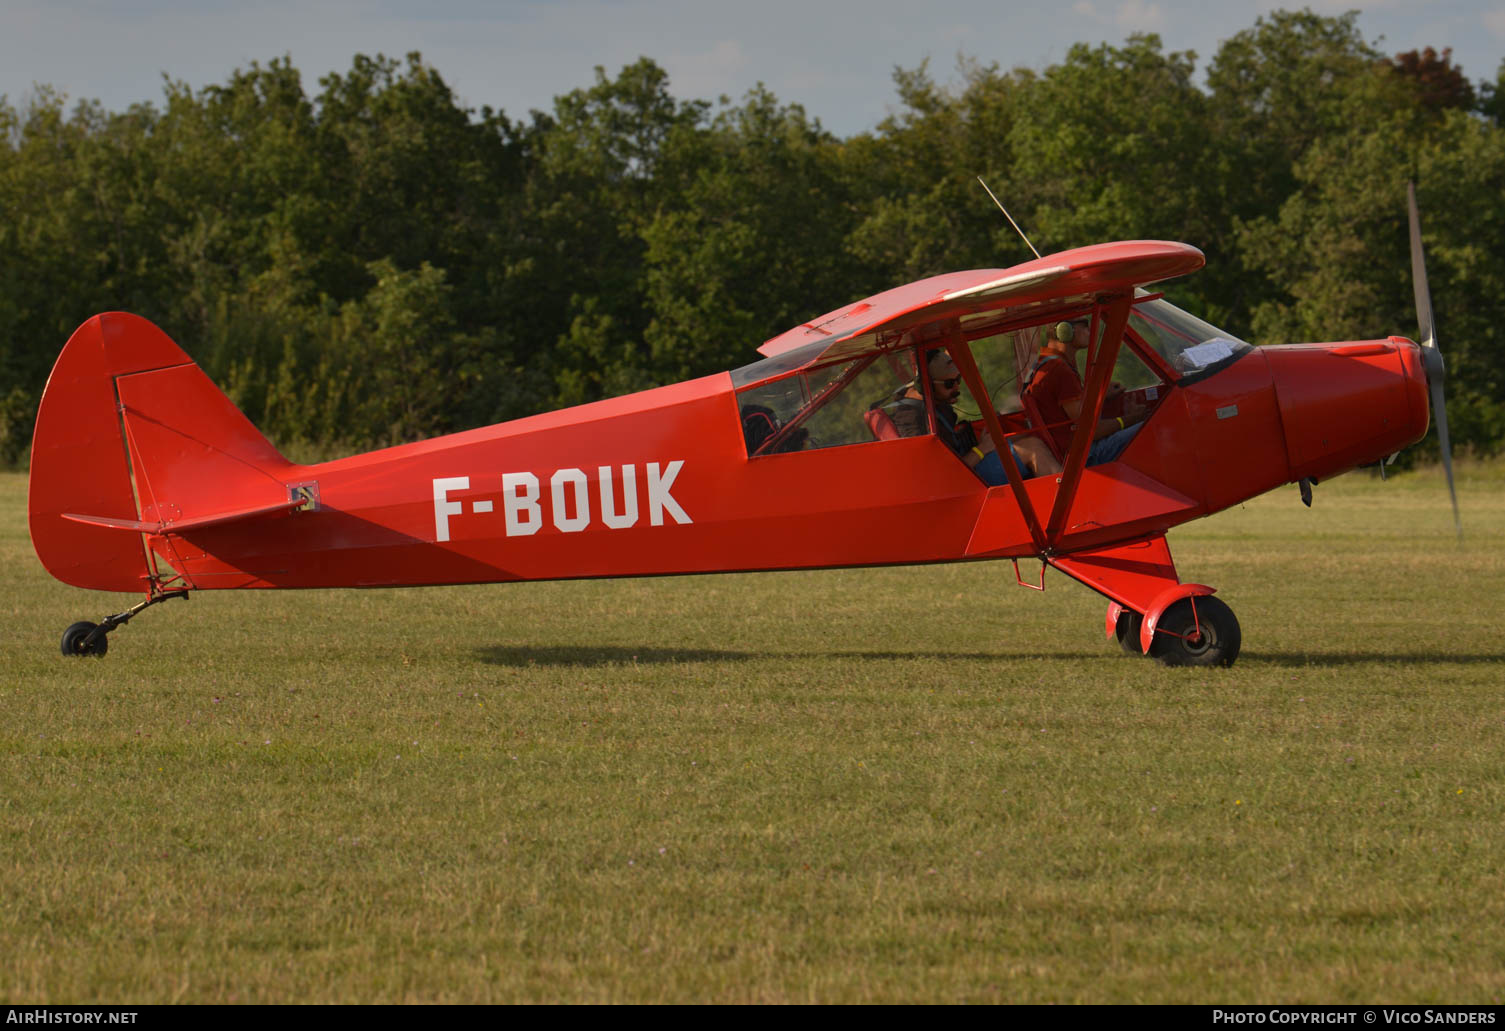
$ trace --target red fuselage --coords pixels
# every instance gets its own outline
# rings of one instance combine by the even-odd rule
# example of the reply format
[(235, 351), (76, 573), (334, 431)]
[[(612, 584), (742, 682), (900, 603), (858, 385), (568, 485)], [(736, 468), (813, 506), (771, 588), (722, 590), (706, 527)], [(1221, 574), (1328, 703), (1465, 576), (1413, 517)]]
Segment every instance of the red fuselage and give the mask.
[[(273, 519), (204, 528), (177, 538), (151, 537), (152, 547), (196, 588), (385, 586), (909, 563), (1030, 555), (1037, 550), (1009, 488), (983, 486), (934, 435), (748, 458), (729, 376), (720, 374), (639, 394), (315, 466), (286, 465), (282, 482), (317, 485), (318, 508)], [(1424, 435), (1428, 422), (1426, 383), (1416, 345), (1394, 337), (1388, 341), (1258, 348), (1205, 380), (1162, 390), (1145, 428), (1116, 463), (1087, 468), (1055, 552), (1066, 553), (1163, 531), (1303, 477), (1323, 478), (1392, 453)], [(1024, 483), (1037, 512), (1049, 512), (1060, 480), (1045, 476)]]

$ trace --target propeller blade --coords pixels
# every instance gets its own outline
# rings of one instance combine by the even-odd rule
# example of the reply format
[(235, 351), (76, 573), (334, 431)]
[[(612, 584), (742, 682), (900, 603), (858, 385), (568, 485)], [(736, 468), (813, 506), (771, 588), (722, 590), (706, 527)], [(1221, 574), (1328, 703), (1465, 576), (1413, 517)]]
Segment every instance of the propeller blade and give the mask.
[(1451, 449), (1443, 389), (1445, 369), (1438, 344), (1422, 245), (1414, 181), (1408, 183), (1408, 211), (1413, 283), (1424, 365), (1429, 383), (1432, 412), (1438, 431), (1439, 443), (1452, 505), (1456, 532), (1460, 543), (1462, 539), (1461, 524), (1451, 458)]
[(1423, 254), (1414, 182), (1408, 182), (1408, 207), (1412, 269), (1416, 309), (1422, 346), (1436, 348), (1435, 327)]

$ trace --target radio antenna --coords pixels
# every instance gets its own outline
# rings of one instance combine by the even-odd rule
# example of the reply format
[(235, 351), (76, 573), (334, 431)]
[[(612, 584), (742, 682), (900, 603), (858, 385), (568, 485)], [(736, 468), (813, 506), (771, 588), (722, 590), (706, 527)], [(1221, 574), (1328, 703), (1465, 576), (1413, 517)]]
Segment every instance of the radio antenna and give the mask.
[(976, 178), (993, 201), (1003, 213), (1015, 230), (1038, 259), (1042, 256), (1040, 254), (1019, 226), (980, 175)]

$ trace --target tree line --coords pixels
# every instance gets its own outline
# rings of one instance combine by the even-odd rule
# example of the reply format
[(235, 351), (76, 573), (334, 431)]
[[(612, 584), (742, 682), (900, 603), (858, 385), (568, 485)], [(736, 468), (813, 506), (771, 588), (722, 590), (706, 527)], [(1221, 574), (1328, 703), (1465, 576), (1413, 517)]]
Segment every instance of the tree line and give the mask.
[(254, 64), (203, 90), (168, 81), (162, 102), (114, 112), (40, 88), (22, 109), (0, 97), (0, 462), (23, 461), (45, 376), (68, 333), (97, 310), (132, 310), (159, 323), (272, 439), (295, 453), (328, 455), (476, 426), (746, 364), (764, 339), (848, 301), (924, 276), (966, 267), (1005, 267), (1032, 257), (975, 182), (982, 175), (1044, 252), (1120, 238), (1186, 240), (1207, 252), (1207, 270), (1167, 287), (1170, 299), (1255, 344), (1416, 334), (1404, 204), (1406, 181), (1417, 180), (1455, 438), (1485, 454), (1505, 447), (1505, 341), (1497, 315), (1505, 289), (1505, 63), (1492, 81), (1471, 82), (1444, 51), (1386, 55), (1364, 40), (1349, 16), (1279, 11), (1223, 42), (1198, 83), (1195, 54), (1166, 51), (1156, 35), (1132, 35), (1122, 45), (1074, 46), (1062, 62), (1039, 71), (966, 61), (955, 85), (940, 85), (925, 66), (895, 72), (895, 111), (874, 130), (842, 139), (760, 86), (738, 101), (675, 98), (662, 68), (645, 58), (520, 118), (461, 106), (438, 71), (420, 58), (357, 57), (310, 96), (289, 60)]

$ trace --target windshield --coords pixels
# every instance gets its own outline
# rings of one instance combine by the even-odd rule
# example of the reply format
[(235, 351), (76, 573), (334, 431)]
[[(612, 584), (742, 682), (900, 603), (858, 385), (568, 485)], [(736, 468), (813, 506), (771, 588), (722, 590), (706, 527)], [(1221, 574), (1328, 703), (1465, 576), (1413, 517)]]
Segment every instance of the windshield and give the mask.
[(1183, 380), (1190, 377), (1200, 378), (1221, 369), (1252, 349), (1251, 345), (1161, 299), (1137, 302), (1130, 311), (1129, 327), (1147, 345), (1154, 349)]

